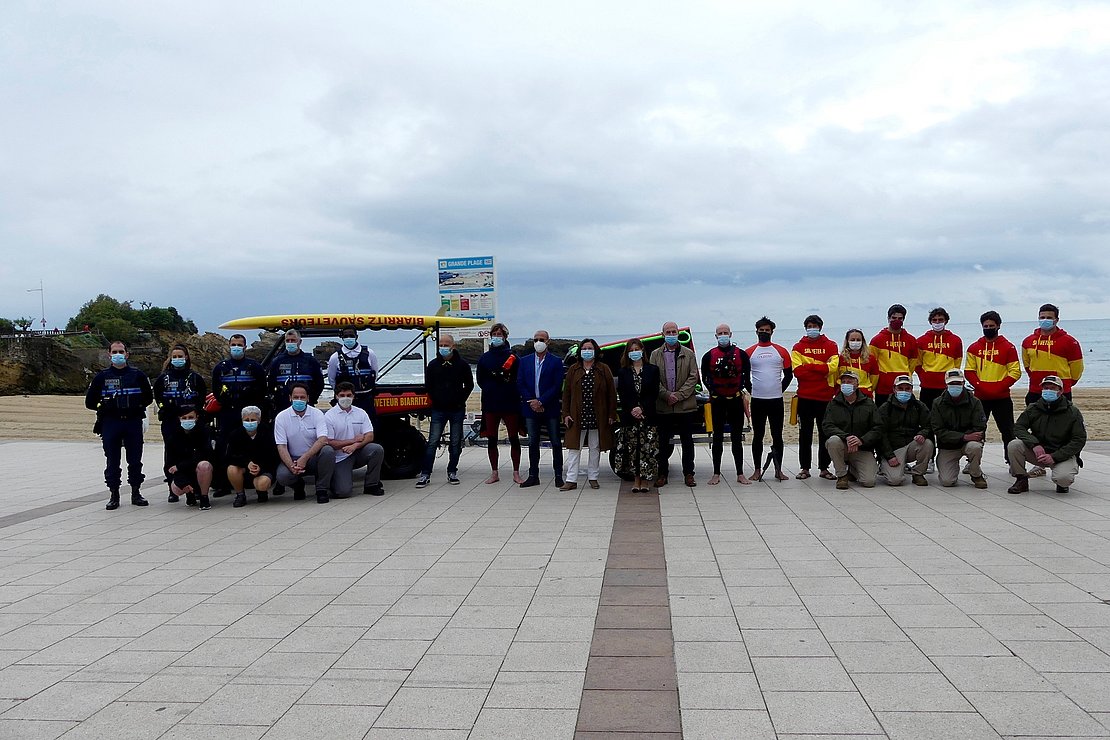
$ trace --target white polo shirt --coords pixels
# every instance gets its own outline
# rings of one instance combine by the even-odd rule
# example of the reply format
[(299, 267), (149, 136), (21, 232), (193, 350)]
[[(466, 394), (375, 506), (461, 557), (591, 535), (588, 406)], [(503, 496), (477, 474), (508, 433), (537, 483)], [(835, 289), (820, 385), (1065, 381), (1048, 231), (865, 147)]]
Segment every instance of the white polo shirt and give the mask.
[(311, 448), (319, 438), (326, 438), (327, 434), (324, 411), (309, 405), (303, 415), (299, 415), (290, 407), (280, 412), (275, 419), (274, 426), (275, 444), (286, 445), (288, 452), (294, 459), (301, 456)]
[[(337, 405), (327, 411), (324, 415), (326, 432), (329, 440), (341, 440), (360, 439), (365, 433), (373, 431), (372, 423), (366, 411), (356, 406), (352, 406), (349, 410), (345, 411)], [(341, 462), (350, 455), (337, 448), (336, 453), (336, 463)]]

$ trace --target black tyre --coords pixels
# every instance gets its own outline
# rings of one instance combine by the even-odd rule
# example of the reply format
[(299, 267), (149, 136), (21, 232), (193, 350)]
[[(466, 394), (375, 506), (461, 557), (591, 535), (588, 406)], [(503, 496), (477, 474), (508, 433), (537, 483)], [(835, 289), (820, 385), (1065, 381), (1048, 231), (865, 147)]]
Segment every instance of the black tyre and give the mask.
[(405, 422), (390, 426), (387, 434), (383, 436), (384, 458), (381, 478), (386, 479), (410, 479), (416, 477), (419, 472), (421, 462), (427, 443), (423, 434), (416, 428)]

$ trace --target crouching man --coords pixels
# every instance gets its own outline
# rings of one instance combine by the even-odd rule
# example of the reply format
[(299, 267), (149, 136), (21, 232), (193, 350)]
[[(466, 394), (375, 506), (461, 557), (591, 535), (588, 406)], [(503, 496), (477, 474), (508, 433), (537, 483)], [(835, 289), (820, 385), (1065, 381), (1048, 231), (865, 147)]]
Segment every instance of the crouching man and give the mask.
[(874, 487), (877, 474), (877, 465), (874, 451), (880, 443), (881, 429), (878, 413), (874, 401), (859, 392), (859, 378), (853, 369), (847, 368), (841, 371), (839, 391), (833, 398), (825, 412), (822, 423), (822, 430), (827, 438), (826, 445), (837, 477), (836, 488), (841, 491), (849, 489), (849, 473), (865, 488)]
[(289, 398), (290, 406), (279, 413), (274, 421), (274, 437), (280, 461), (277, 471), (277, 482), (284, 486), (293, 485), (295, 501), (305, 499), (304, 476), (315, 477), (316, 500), (321, 504), (329, 502), (329, 489), (335, 465), (335, 450), (328, 445), (324, 413), (309, 403), (309, 387), (305, 384), (298, 381), (291, 384)]
[(259, 504), (266, 502), (275, 477), (279, 461), (272, 431), (262, 426), (261, 421), (262, 412), (258, 406), (249, 405), (240, 410), (241, 423), (238, 429), (230, 432), (226, 455), (227, 464), (226, 475), (235, 492), (234, 507), (239, 508), (246, 504), (245, 487), (254, 487)]
[(1007, 446), (1011, 474), (1017, 479), (1007, 492), (1011, 494), (1020, 494), (1029, 491), (1026, 463), (1033, 463), (1051, 470), (1051, 476), (1058, 493), (1066, 493), (1079, 471), (1079, 455), (1087, 440), (1083, 417), (1079, 410), (1063, 393), (1063, 382), (1058, 376), (1048, 375), (1041, 381), (1041, 397), (1026, 408), (1015, 423), (1015, 437)]
[(935, 436), (939, 450), (937, 454), (937, 474), (942, 486), (951, 487), (956, 485), (960, 469), (959, 464), (962, 456), (968, 459), (968, 471), (976, 489), (986, 489), (988, 485), (981, 468), (986, 426), (986, 418), (981, 401), (967, 390), (963, 373), (957, 369), (950, 369), (945, 374), (946, 392), (933, 403), (930, 418), (930, 426)]
[(930, 409), (920, 400), (913, 395), (913, 386), (911, 376), (900, 375), (895, 378), (892, 395), (878, 410), (882, 431), (880, 446), (881, 469), (889, 485), (898, 486), (903, 484), (908, 464), (915, 463), (911, 472), (914, 485), (928, 486), (924, 473), (935, 449), (929, 424)]
[(335, 465), (332, 480), (332, 489), (335, 498), (346, 498), (350, 496), (353, 486), (353, 469), (365, 466), (366, 470), (363, 486), (363, 493), (373, 495), (383, 495), (384, 489), (379, 479), (384, 455), (384, 447), (373, 442), (374, 434), (372, 422), (366, 411), (356, 405), (356, 395), (354, 383), (343, 381), (336, 386), (337, 405), (324, 414), (329, 446), (334, 449)]

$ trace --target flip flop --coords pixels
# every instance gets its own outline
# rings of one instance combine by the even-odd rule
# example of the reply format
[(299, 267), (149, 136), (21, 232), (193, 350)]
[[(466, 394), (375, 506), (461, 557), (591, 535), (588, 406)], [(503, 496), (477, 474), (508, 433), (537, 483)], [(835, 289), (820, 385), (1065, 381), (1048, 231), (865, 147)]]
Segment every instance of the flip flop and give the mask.
[(796, 479), (801, 480), (810, 479), (811, 475), (808, 471), (804, 470), (798, 473), (795, 477)]
[(835, 480), (836, 476), (832, 473), (826, 470), (820, 471), (819, 477), (823, 479), (830, 480)]

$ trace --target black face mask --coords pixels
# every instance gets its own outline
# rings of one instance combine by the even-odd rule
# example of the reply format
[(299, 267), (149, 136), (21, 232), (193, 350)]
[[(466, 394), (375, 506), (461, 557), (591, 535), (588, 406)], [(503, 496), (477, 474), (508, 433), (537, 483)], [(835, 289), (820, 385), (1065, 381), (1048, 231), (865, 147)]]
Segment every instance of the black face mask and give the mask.
[(995, 328), (989, 329), (983, 329), (983, 334), (985, 338), (989, 340), (993, 340), (997, 338), (999, 333), (999, 329)]
[(772, 336), (771, 332), (757, 332), (757, 337), (758, 341), (762, 343), (766, 343), (770, 342)]

